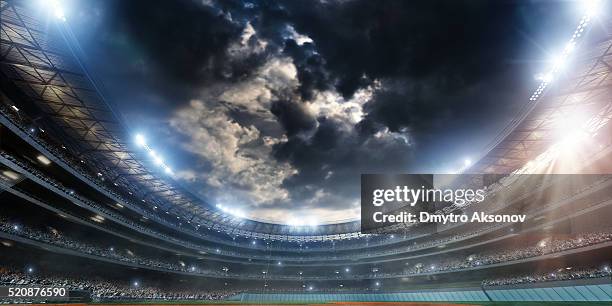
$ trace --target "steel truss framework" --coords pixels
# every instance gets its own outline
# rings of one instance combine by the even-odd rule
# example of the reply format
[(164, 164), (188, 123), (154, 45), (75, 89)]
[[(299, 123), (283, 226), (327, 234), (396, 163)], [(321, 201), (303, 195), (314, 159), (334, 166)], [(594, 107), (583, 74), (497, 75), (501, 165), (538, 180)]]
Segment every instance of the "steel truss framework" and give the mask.
[(44, 112), (44, 116), (53, 120), (66, 140), (65, 146), (77, 153), (85, 165), (94, 165), (95, 172), (100, 172), (113, 183), (127, 189), (150, 207), (158, 207), (194, 224), (204, 224), (213, 229), (222, 230), (230, 234), (249, 235), (260, 238), (271, 238), (268, 236), (310, 236), (316, 240), (326, 239), (328, 235), (339, 235), (343, 237), (354, 237), (359, 224), (354, 222), (326, 225), (298, 230), (292, 227), (241, 219), (211, 208), (205, 203), (175, 182), (154, 171), (142, 161), (147, 159), (140, 153), (133, 150), (126, 139), (131, 139), (128, 131), (106, 102), (93, 81), (81, 63), (70, 41), (70, 36), (64, 25), (55, 21), (43, 22), (46, 18), (37, 15), (21, 1), (1, 1), (1, 63), (0, 72), (23, 94)]
[[(550, 91), (539, 101), (533, 105), (527, 105), (525, 113), (521, 116), (502, 133), (486, 153), (469, 171), (475, 173), (486, 173), (499, 174), (510, 173), (520, 168), (536, 157), (553, 144), (559, 141), (558, 129), (560, 125), (569, 124), (571, 118), (578, 114), (586, 115), (582, 119), (592, 125), (604, 126), (612, 117), (612, 79), (609, 75), (612, 71), (612, 34), (607, 34), (608, 36), (596, 42), (582, 46), (582, 51), (571, 64), (572, 69), (562, 77)], [(606, 27), (612, 30), (612, 22)]]
[[(206, 224), (215, 229), (229, 234), (268, 239), (283, 239), (310, 240), (339, 239), (359, 236), (359, 221), (322, 225), (304, 230), (300, 228), (237, 218), (214, 209), (174, 181), (144, 163), (144, 155), (131, 149), (129, 132), (99, 91), (94, 80), (89, 76), (71, 42), (69, 29), (61, 22), (49, 21), (38, 15), (22, 1), (2, 1), (0, 3), (1, 38), (0, 45), (0, 72), (2, 78), (9, 81), (20, 94), (34, 103), (55, 126), (50, 128), (57, 131), (70, 151), (78, 152), (78, 156), (86, 165), (90, 165), (113, 183), (132, 193), (150, 208), (156, 206), (194, 224)], [(602, 122), (608, 122), (612, 117), (612, 83), (609, 75), (612, 70), (612, 35), (592, 45), (582, 47), (583, 52), (577, 56), (571, 72), (557, 82), (540, 101), (526, 107), (522, 115), (502, 133), (481, 158), (468, 171), (474, 173), (486, 173), (507, 174), (521, 167), (540, 154), (554, 142), (554, 126), (566, 116), (579, 110)]]

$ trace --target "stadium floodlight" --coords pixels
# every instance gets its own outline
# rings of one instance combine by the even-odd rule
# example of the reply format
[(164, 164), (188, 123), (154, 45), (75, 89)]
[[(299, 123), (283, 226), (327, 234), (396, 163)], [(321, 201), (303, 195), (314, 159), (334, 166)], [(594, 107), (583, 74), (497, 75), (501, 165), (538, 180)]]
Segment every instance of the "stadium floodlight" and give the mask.
[(27, 270), (28, 273), (33, 273), (34, 271), (35, 270), (31, 267), (28, 267)]
[(377, 281), (375, 284), (375, 286), (378, 286), (376, 287), (380, 286), (380, 282)]
[(37, 158), (37, 160), (41, 163), (46, 166), (50, 164), (51, 164), (51, 162), (46, 156), (42, 155), (38, 155)]
[(135, 135), (135, 141), (138, 146), (144, 148), (145, 151), (149, 153), (149, 154), (153, 160), (154, 164), (162, 168), (166, 174), (170, 175), (174, 174), (171, 168), (165, 163), (161, 155), (158, 155), (157, 152), (150, 147), (148, 145), (146, 142), (146, 138), (141, 134), (140, 133)]
[(564, 56), (565, 54), (563, 55), (559, 55), (552, 57), (550, 61), (552, 64), (552, 69), (553, 71), (557, 71), (561, 70), (565, 67), (566, 61), (566, 57)]
[(135, 137), (136, 144), (142, 147), (146, 145), (146, 141), (145, 137), (141, 134), (137, 134)]
[(348, 272), (346, 273), (350, 272), (350, 268), (346, 267), (348, 268), (345, 268), (345, 272)]
[(90, 220), (91, 220), (98, 223), (103, 223), (105, 220), (105, 218), (99, 215), (95, 215), (91, 217), (90, 216)]
[(282, 263), (283, 262), (279, 261), (278, 260), (277, 265), (281, 266), (279, 265), (282, 265)]
[(15, 181), (19, 179), (20, 177), (21, 176), (17, 173), (9, 170), (6, 170), (2, 172), (2, 175), (13, 181)]
[(138, 281), (134, 281), (133, 284), (134, 287), (138, 287), (140, 285)]

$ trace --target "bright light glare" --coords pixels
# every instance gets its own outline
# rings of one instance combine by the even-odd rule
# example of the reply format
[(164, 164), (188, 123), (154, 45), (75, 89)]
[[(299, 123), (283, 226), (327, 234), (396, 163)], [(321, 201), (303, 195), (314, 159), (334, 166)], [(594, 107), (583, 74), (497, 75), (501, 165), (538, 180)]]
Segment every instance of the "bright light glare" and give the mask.
[(242, 218), (246, 218), (246, 214), (242, 211), (243, 210), (226, 207), (225, 206), (221, 204), (217, 204), (216, 207), (218, 208), (222, 211), (236, 217)]
[(572, 109), (572, 110), (561, 114), (556, 117), (554, 123), (556, 138), (562, 140), (567, 138), (567, 136), (572, 134), (579, 130), (583, 130), (587, 124), (589, 120), (589, 116), (579, 109)]
[(145, 151), (149, 153), (149, 154), (153, 160), (154, 164), (158, 166), (163, 169), (165, 173), (170, 175), (174, 173), (173, 172), (171, 168), (166, 164), (165, 163), (161, 155), (158, 155), (151, 147), (147, 145), (146, 140), (146, 138), (141, 134), (136, 134), (135, 137), (135, 141), (138, 146), (144, 148)]
[(146, 145), (146, 141), (145, 137), (141, 134), (137, 134), (135, 137), (136, 143), (140, 146), (144, 146)]
[(567, 151), (571, 151), (575, 148), (581, 143), (585, 140), (586, 140), (588, 136), (585, 132), (581, 131), (576, 131), (569, 134), (560, 142), (559, 143), (560, 148), (564, 151), (567, 152)]
[(573, 41), (567, 43), (565, 48), (564, 51), (567, 55), (567, 53), (571, 53), (574, 50), (575, 46), (576, 43)]
[(63, 21), (66, 21), (65, 15), (63, 9), (60, 7), (56, 7), (54, 10), (54, 16), (59, 19)]
[(566, 61), (564, 56), (558, 55), (559, 56), (555, 56), (551, 59), (552, 67), (553, 65), (553, 70), (557, 71), (563, 69), (565, 66), (565, 61)]
[(158, 155), (154, 156), (153, 155), (153, 159), (156, 165), (160, 165), (163, 164), (163, 160), (161, 156), (156, 156)]
[(288, 225), (294, 226), (296, 227), (303, 226), (304, 224), (302, 220), (297, 218), (292, 218), (288, 220)]
[(468, 165), (469, 167), (472, 163), (471, 159), (467, 158), (469, 159), (465, 159), (464, 162), (464, 166), (468, 167)]
[(318, 225), (318, 223), (316, 219), (312, 217), (310, 217), (309, 219), (308, 217), (307, 223), (309, 226), (314, 227)]
[(45, 0), (47, 1), (42, 1), (43, 3), (49, 10), (53, 15), (56, 18), (62, 21), (66, 21), (66, 17), (64, 8), (60, 0)]
[(597, 0), (580, 0), (581, 4), (584, 14), (588, 17), (593, 17), (597, 15), (600, 11), (601, 7), (601, 2), (603, 1)]
[(541, 73), (536, 75), (536, 80), (544, 82), (549, 83), (551, 82), (553, 78), (553, 74), (551, 73)]

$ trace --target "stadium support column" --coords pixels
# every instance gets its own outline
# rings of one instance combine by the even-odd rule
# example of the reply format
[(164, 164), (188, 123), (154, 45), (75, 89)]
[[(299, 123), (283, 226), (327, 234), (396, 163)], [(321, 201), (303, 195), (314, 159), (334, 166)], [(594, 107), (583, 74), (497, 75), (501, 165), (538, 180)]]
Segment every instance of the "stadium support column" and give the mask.
[(481, 282), (481, 286), (480, 284), (481, 289), (486, 297), (487, 297), (488, 301), (493, 301), (487, 292), (484, 286), (484, 283)]

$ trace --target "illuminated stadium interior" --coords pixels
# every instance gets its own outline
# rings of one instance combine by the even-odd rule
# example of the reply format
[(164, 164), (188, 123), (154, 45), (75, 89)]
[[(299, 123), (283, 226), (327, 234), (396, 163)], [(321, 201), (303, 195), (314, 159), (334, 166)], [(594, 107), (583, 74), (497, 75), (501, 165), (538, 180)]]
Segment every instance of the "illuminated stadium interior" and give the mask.
[[(334, 49), (350, 43), (340, 28), (333, 30), (304, 21), (327, 10), (344, 18), (352, 11), (361, 18), (381, 13), (368, 30), (372, 36), (407, 15), (394, 14), (392, 1), (323, 1), (278, 3), (235, 1), (166, 2), (144, 8), (142, 2), (0, 0), (0, 287), (61, 287), (71, 292), (69, 301), (81, 303), (157, 303), (298, 304), (344, 302), (469, 302), (473, 305), (492, 305), (496, 302), (565, 302), (603, 305), (612, 301), (612, 68), (612, 19), (609, 1), (557, 1), (523, 4), (539, 12), (520, 15), (524, 19), (543, 14), (549, 17), (525, 43), (551, 48), (552, 37), (563, 41), (552, 61), (512, 60), (514, 78), (529, 69), (541, 69), (535, 80), (510, 82), (504, 77), (470, 86), (491, 104), (468, 107), (488, 109), (470, 130), (445, 131), (450, 137), (476, 133), (479, 142), (452, 140), (446, 145), (423, 144), (432, 128), (413, 118), (399, 125), (403, 113), (393, 104), (389, 122), (374, 116), (383, 91), (405, 84), (396, 80), (403, 72), (390, 72), (385, 59), (364, 64), (363, 72), (351, 66), (363, 60), (356, 55), (330, 55), (325, 39), (337, 39)], [(472, 204), (469, 210), (500, 214), (526, 214), (525, 222), (400, 223), (374, 232), (363, 232), (359, 212), (359, 180), (362, 173), (422, 173), (450, 174), (456, 186), (473, 186), (462, 174), (477, 174), (488, 195), (483, 202)], [(177, 30), (152, 35), (165, 21), (133, 30), (129, 24), (139, 17), (173, 15), (165, 9), (181, 6), (176, 27), (189, 27), (199, 14), (213, 14), (195, 25), (214, 28), (193, 33), (215, 36), (210, 48), (224, 40), (222, 55), (180, 41), (195, 38)], [(181, 66), (180, 54), (200, 51), (210, 58), (177, 70), (182, 78), (201, 63), (206, 72), (187, 81), (164, 70), (166, 62), (149, 67), (138, 52), (157, 48), (160, 39), (165, 46), (151, 55), (172, 50), (165, 60)], [(395, 34), (384, 33), (370, 43), (388, 45), (389, 61), (395, 61)], [(145, 35), (152, 45), (117, 47), (136, 37)], [(40, 302), (46, 300), (0, 296), (0, 303)], [(360, 129), (376, 129), (357, 145), (351, 142)], [(256, 90), (257, 100), (280, 99), (272, 102), (235, 102)], [(313, 126), (295, 116), (303, 111), (316, 113)], [(473, 117), (459, 119), (442, 118), (450, 130)], [(559, 13), (571, 24), (548, 30)], [(394, 166), (385, 159), (402, 162), (408, 157), (415, 167)], [(322, 136), (350, 133), (337, 142), (322, 140)], [(233, 71), (216, 70), (215, 63), (227, 61)], [(289, 98), (277, 82), (296, 87)], [(174, 108), (166, 91), (185, 102)], [(432, 58), (463, 44), (452, 41), (449, 50), (432, 52)], [(353, 69), (359, 72), (357, 79), (339, 75)], [(324, 154), (312, 148), (318, 141), (329, 151)], [(467, 58), (461, 74), (475, 69)], [(144, 13), (134, 17), (121, 15), (141, 8)], [(426, 111), (416, 106), (408, 109), (417, 116)], [(428, 74), (415, 73), (405, 78), (430, 78)], [(153, 76), (139, 81), (134, 71)], [(122, 25), (105, 30), (107, 20)], [(307, 111), (290, 103), (309, 103)], [(187, 125), (202, 124), (186, 135)], [(183, 91), (195, 91), (199, 101)], [(131, 33), (113, 37), (113, 31)], [(348, 90), (343, 81), (356, 83)], [(450, 111), (454, 117), (465, 113)]]

